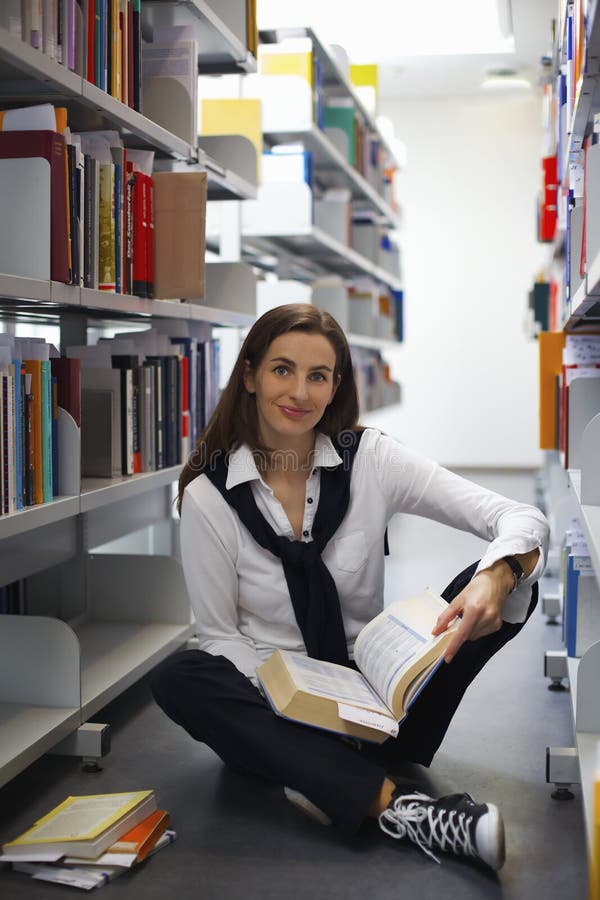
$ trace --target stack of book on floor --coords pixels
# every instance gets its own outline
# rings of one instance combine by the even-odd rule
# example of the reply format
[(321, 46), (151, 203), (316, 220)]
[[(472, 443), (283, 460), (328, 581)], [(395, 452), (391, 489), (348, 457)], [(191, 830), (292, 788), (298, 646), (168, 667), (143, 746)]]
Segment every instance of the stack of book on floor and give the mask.
[(169, 828), (170, 816), (166, 811), (159, 809), (153, 790), (132, 792), (69, 797), (22, 834), (13, 840), (3, 844), (0, 862), (11, 863), (13, 869), (28, 874), (34, 879), (54, 882), (84, 889), (100, 887), (137, 865), (175, 839), (176, 833)]

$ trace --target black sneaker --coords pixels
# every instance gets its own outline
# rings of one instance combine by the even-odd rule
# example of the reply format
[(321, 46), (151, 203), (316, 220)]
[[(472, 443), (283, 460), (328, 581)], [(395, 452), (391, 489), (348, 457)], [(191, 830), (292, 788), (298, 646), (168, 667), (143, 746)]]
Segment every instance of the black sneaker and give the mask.
[(494, 804), (476, 804), (468, 794), (452, 794), (435, 800), (420, 792), (408, 793), (399, 788), (394, 791), (390, 805), (379, 815), (379, 825), (384, 832), (396, 839), (407, 837), (438, 863), (440, 862), (434, 854), (432, 848), (462, 856), (478, 859), (494, 870), (500, 870), (505, 860), (504, 824), (500, 813)]

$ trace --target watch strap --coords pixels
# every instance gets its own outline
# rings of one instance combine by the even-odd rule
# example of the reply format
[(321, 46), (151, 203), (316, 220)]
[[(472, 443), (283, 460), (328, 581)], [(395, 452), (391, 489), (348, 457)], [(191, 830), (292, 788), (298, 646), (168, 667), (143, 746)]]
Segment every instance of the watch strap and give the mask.
[(523, 568), (519, 562), (514, 556), (510, 555), (503, 557), (503, 561), (508, 565), (512, 572), (514, 577), (514, 585), (512, 589), (514, 591), (523, 580), (525, 576)]

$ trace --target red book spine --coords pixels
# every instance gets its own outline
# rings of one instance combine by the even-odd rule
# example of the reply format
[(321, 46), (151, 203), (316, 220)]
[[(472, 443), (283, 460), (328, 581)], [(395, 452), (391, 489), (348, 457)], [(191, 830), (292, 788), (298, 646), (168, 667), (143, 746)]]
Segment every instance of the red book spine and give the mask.
[(144, 175), (147, 185), (147, 215), (146, 242), (147, 246), (146, 251), (146, 297), (153, 297), (153, 271), (154, 249), (154, 230), (153, 207), (153, 183), (152, 176)]
[(145, 178), (141, 172), (136, 171), (132, 190), (133, 204), (133, 293), (138, 296), (146, 297), (146, 240), (145, 233), (146, 229), (145, 214), (146, 208), (145, 195), (146, 191)]
[(87, 41), (87, 80), (94, 85), (94, 67), (95, 63), (94, 56), (95, 26), (95, 5), (94, 0), (89, 0), (88, 5)]
[(0, 135), (0, 158), (33, 158), (40, 157), (48, 160), (50, 167), (51, 189), (51, 280), (69, 283), (67, 211), (67, 190), (65, 144), (63, 135), (52, 131), (2, 131)]
[(81, 385), (80, 360), (62, 357), (51, 359), (51, 374), (57, 378), (57, 400), (59, 406), (71, 415), (77, 426), (81, 427)]

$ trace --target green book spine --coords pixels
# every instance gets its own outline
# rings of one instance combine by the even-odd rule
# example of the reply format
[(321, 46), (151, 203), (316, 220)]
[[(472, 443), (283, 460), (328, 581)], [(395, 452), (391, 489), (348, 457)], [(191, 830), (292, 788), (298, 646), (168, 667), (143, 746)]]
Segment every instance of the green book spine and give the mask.
[(45, 359), (41, 364), (42, 402), (41, 406), (42, 410), (42, 475), (43, 501), (47, 502), (53, 499), (52, 458), (52, 387), (50, 361)]

